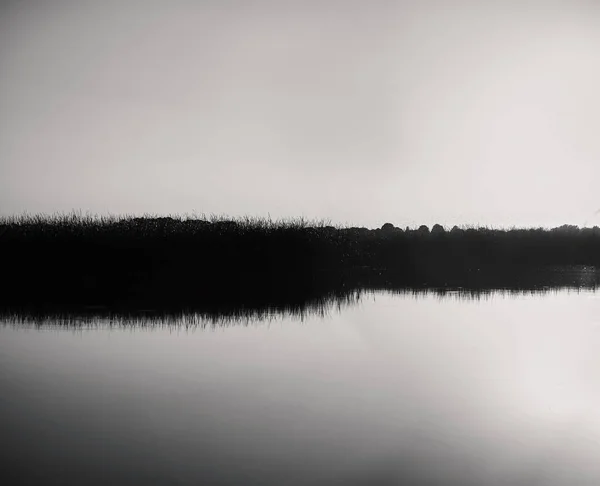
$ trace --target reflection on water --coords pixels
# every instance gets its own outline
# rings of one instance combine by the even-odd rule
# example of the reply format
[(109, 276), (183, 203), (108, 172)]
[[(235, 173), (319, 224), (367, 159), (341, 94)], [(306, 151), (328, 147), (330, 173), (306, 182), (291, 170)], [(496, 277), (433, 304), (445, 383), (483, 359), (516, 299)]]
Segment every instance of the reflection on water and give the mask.
[(300, 305), (289, 305), (250, 307), (232, 305), (218, 310), (202, 311), (163, 311), (152, 309), (116, 312), (101, 307), (85, 309), (69, 313), (26, 310), (0, 313), (0, 325), (67, 328), (84, 329), (131, 327), (150, 328), (154, 327), (173, 328), (199, 328), (226, 327), (236, 325), (244, 326), (269, 323), (285, 320), (304, 322), (313, 319), (325, 318), (360, 304), (366, 299), (374, 299), (376, 295), (393, 295), (418, 299), (432, 297), (439, 300), (478, 301), (498, 298), (568, 294), (578, 294), (582, 292), (595, 292), (597, 286), (587, 287), (560, 287), (543, 286), (536, 288), (495, 288), (489, 289), (413, 288), (363, 289), (346, 291), (307, 301)]
[(228, 279), (227, 274), (221, 275), (223, 286), (212, 286), (210, 281), (199, 280), (204, 286), (198, 286), (198, 282), (159, 280), (152, 289), (132, 287), (122, 288), (120, 298), (111, 298), (105, 288), (87, 292), (84, 300), (81, 295), (63, 292), (58, 297), (52, 284), (45, 281), (49, 292), (44, 292), (39, 283), (32, 292), (8, 292), (0, 302), (0, 315), (10, 319), (27, 317), (28, 320), (43, 320), (46, 316), (58, 321), (75, 316), (83, 319), (98, 318), (137, 320), (177, 319), (183, 316), (201, 316), (203, 321), (238, 321), (270, 318), (274, 315), (304, 318), (321, 314), (333, 308), (353, 304), (357, 295), (365, 292), (388, 291), (402, 294), (432, 292), (442, 295), (451, 294), (476, 298), (488, 293), (541, 292), (562, 289), (597, 289), (600, 285), (600, 271), (588, 266), (533, 267), (526, 265), (496, 267), (465, 269), (449, 273), (435, 271), (425, 279), (412, 278), (410, 273), (390, 269), (364, 268), (351, 268), (346, 271), (299, 274), (302, 278), (270, 279), (259, 273), (245, 275), (244, 279)]
[(271, 313), (271, 322), (248, 315), (210, 323), (211, 316), (194, 316), (199, 325), (186, 326), (170, 320), (97, 320), (91, 332), (73, 332), (67, 321), (33, 327), (9, 322), (0, 328), (0, 432), (5, 448), (2, 474), (15, 475), (25, 484), (131, 484), (390, 485), (563, 486), (600, 484), (600, 421), (600, 296), (592, 290), (547, 290), (543, 291), (478, 293), (460, 291), (394, 292), (358, 292), (342, 306), (333, 301), (322, 313)]

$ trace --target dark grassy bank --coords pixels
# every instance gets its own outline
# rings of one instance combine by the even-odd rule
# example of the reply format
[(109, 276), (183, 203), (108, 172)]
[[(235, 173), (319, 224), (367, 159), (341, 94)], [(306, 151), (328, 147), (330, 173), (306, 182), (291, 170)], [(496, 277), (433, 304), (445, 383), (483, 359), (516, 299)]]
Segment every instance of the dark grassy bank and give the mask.
[(228, 220), (222, 218), (202, 219), (157, 218), (97, 218), (72, 215), (51, 217), (35, 216), (0, 220), (0, 253), (2, 260), (0, 309), (75, 309), (80, 308), (192, 310), (217, 313), (227, 309), (298, 308), (331, 296), (342, 296), (352, 289), (391, 289), (433, 287), (480, 289), (596, 286), (598, 281), (594, 267), (600, 265), (600, 228), (582, 229), (567, 226), (551, 230), (535, 229), (500, 230), (487, 228), (446, 230), (440, 226), (401, 230), (388, 223), (379, 229), (333, 227), (300, 219), (276, 222), (251, 218)]

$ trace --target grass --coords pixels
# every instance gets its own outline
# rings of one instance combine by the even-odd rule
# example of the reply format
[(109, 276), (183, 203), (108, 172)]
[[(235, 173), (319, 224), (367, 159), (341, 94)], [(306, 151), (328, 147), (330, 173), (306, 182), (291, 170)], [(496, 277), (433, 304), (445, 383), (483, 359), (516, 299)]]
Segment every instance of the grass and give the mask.
[[(0, 281), (0, 309), (110, 309), (114, 310), (155, 309), (178, 312), (183, 310), (222, 313), (232, 309), (301, 308), (332, 295), (342, 295), (354, 289), (447, 288), (490, 289), (496, 288), (593, 287), (597, 284), (595, 268), (600, 265), (600, 228), (563, 227), (549, 230), (539, 228), (502, 230), (485, 227), (443, 228), (439, 226), (401, 229), (388, 225), (378, 229), (334, 226), (327, 220), (313, 221), (302, 218), (275, 220), (265, 218), (192, 215), (162, 217), (154, 215), (97, 216), (74, 213), (66, 215), (25, 215), (0, 219), (0, 255), (3, 277)], [(578, 270), (565, 272), (565, 267)]]

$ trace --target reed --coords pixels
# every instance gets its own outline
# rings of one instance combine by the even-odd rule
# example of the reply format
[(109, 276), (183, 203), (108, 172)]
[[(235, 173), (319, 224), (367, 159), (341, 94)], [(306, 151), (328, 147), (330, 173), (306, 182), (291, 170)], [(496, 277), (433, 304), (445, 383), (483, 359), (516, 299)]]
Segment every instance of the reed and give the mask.
[(459, 288), (504, 288), (541, 285), (594, 286), (597, 280), (595, 268), (600, 265), (600, 229), (565, 226), (553, 229), (531, 228), (496, 229), (487, 227), (455, 227), (449, 230), (440, 226), (399, 229), (388, 223), (381, 228), (373, 229), (331, 225), (328, 221), (313, 221), (302, 218), (275, 220), (267, 218), (192, 215), (96, 216), (74, 212), (70, 214), (27, 215), (0, 218), (0, 257), (2, 261), (0, 308), (82, 308), (86, 307), (190, 309), (199, 307), (208, 311), (237, 305), (251, 307), (298, 305), (352, 289), (388, 289), (414, 287)]

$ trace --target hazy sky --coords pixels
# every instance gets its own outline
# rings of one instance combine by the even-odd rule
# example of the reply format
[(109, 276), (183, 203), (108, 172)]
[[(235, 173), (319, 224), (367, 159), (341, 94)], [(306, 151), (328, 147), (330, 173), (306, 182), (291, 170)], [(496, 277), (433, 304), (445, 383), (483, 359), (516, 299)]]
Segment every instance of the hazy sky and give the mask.
[(207, 213), (285, 217), (329, 218), (334, 222), (378, 227), (387, 220), (398, 225), (465, 224), (518, 225), (600, 224), (600, 144), (600, 2), (572, 0), (392, 1), (181, 0), (53, 1), (3, 0), (0, 4), (0, 215), (80, 209), (94, 213)]

